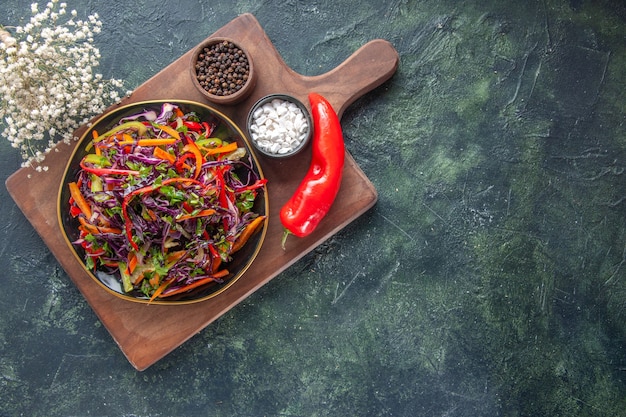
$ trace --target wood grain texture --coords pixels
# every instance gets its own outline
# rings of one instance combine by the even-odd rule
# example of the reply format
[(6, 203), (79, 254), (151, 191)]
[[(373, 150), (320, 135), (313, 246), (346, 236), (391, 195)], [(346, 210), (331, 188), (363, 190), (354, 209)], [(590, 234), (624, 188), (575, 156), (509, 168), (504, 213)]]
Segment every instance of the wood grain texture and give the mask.
[[(168, 354), (331, 236), (372, 207), (377, 199), (376, 190), (348, 153), (346, 158), (341, 189), (331, 210), (313, 234), (303, 239), (291, 238), (284, 252), (280, 247), (282, 228), (278, 215), (280, 208), (298, 185), (310, 162), (310, 147), (292, 159), (281, 161), (258, 156), (267, 179), (270, 205), (268, 230), (262, 248), (252, 266), (235, 284), (222, 294), (204, 302), (175, 306), (138, 304), (120, 299), (103, 290), (83, 269), (65, 243), (58, 223), (57, 196), (64, 169), (75, 145), (59, 144), (44, 162), (49, 171), (41, 174), (30, 168), (22, 168), (7, 179), (6, 186), (12, 197), (93, 309), (131, 364), (138, 370), (144, 370)], [(399, 60), (397, 52), (386, 40), (374, 40), (363, 46), (338, 67), (327, 73), (313, 77), (298, 75), (286, 65), (254, 16), (244, 13), (210, 36), (230, 37), (246, 48), (258, 72), (257, 86), (249, 98), (235, 106), (214, 106), (227, 115), (240, 126), (244, 126), (247, 113), (256, 100), (270, 93), (285, 93), (293, 95), (308, 105), (307, 93), (314, 91), (326, 96), (340, 116), (350, 104), (391, 77), (396, 70)], [(134, 93), (109, 109), (139, 101), (158, 99), (183, 99), (207, 103), (192, 84), (190, 71), (191, 50), (136, 89)]]

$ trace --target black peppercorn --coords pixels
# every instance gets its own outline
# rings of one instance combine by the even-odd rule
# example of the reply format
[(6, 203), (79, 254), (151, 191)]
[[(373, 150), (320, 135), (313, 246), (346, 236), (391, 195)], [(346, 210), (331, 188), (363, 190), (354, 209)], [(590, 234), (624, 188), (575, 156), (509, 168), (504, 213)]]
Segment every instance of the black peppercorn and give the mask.
[(204, 48), (202, 52), (198, 54), (195, 67), (198, 80), (203, 88), (211, 94), (224, 96), (232, 94), (240, 90), (249, 78), (249, 66), (248, 59), (243, 51), (233, 43), (228, 41), (224, 41)]

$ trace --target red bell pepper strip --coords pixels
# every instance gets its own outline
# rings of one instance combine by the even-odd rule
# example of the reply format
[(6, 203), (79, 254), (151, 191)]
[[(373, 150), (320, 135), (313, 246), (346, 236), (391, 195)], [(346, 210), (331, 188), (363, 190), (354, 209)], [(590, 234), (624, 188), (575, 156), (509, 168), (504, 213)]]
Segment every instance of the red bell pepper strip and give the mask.
[(193, 121), (183, 121), (183, 126), (187, 127), (187, 129), (196, 132), (201, 132), (203, 129), (203, 127), (201, 123)]
[(190, 168), (192, 167), (185, 162), (189, 159), (195, 159), (195, 157), (192, 152), (187, 152), (183, 154), (175, 161), (174, 166), (176, 170), (179, 174), (182, 174), (185, 169), (192, 169)]
[(73, 200), (71, 200), (70, 203), (70, 215), (74, 218), (78, 216), (82, 213), (81, 209), (79, 208), (75, 205), (74, 204)]
[(218, 251), (214, 245), (213, 244), (209, 244), (209, 251), (211, 255), (211, 272), (213, 273), (217, 272), (222, 262), (222, 259)]
[(241, 193), (252, 190), (255, 190), (262, 187), (267, 183), (267, 179), (266, 178), (258, 180), (254, 183), (244, 187), (238, 188), (236, 190), (237, 193)]
[(101, 168), (93, 167), (86, 165), (85, 157), (80, 163), (80, 167), (84, 170), (88, 172), (92, 173), (98, 176), (109, 175), (133, 175), (135, 176), (140, 175), (140, 171), (125, 169), (105, 168)]
[[(214, 170), (216, 188), (217, 188), (219, 193), (218, 200), (220, 207), (227, 211), (231, 211), (234, 206), (235, 197), (234, 196), (234, 192), (226, 187), (225, 183), (224, 174), (225, 167), (216, 167)], [(228, 216), (223, 216), (222, 220), (225, 231), (229, 230), (230, 226), (231, 226), (228, 220)]]
[(194, 211), (193, 207), (187, 202), (185, 200), (182, 204), (184, 210), (188, 213), (192, 213)]
[(312, 144), (312, 160), (309, 168), (305, 176), (293, 195), (281, 209), (280, 218), (285, 230), (282, 242), (283, 249), (288, 235), (293, 234), (299, 237), (304, 237), (312, 233), (328, 212), (338, 193), (341, 183), (345, 154), (345, 147), (339, 118), (329, 102), (322, 96), (316, 93), (309, 93), (309, 99), (311, 106), (314, 129), (314, 134)]

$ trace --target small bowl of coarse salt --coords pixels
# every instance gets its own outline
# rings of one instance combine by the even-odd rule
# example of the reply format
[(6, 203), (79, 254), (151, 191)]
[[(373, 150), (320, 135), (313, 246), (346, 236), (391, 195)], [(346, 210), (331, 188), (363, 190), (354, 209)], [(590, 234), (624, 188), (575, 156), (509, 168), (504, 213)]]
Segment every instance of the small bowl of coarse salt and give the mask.
[(284, 94), (272, 94), (262, 98), (255, 103), (248, 114), (247, 123), (248, 131), (252, 143), (257, 150), (266, 156), (280, 158), (291, 156), (301, 151), (306, 145), (312, 136), (313, 128), (311, 116), (304, 104), (292, 96)]

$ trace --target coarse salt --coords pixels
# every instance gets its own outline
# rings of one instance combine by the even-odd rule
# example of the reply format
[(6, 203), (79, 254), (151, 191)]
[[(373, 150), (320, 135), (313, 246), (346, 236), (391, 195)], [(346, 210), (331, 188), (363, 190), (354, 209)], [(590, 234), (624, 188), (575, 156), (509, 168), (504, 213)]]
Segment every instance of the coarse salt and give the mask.
[(249, 126), (251, 138), (258, 147), (265, 152), (270, 154), (283, 155), (290, 153), (299, 147), (302, 142), (306, 139), (309, 131), (309, 124), (302, 110), (294, 103), (284, 99), (275, 98), (255, 109), (252, 115), (250, 126)]

